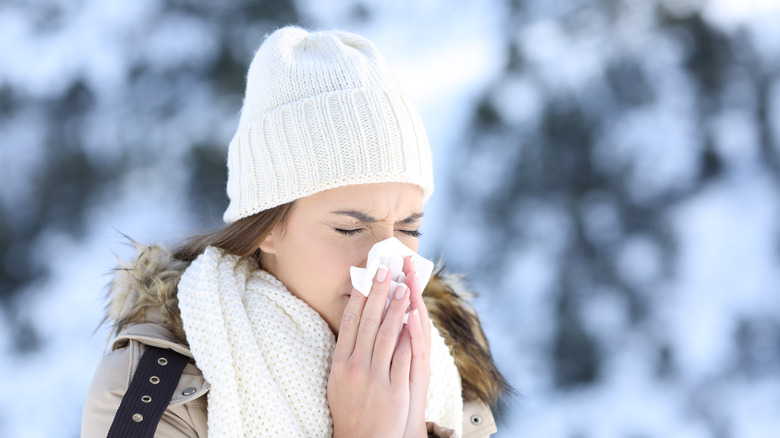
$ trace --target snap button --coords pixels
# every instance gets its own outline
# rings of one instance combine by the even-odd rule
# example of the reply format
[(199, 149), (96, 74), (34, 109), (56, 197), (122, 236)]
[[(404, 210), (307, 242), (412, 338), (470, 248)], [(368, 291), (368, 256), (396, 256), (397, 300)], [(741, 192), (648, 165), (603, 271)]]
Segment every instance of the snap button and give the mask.
[(139, 413), (137, 413), (132, 416), (132, 420), (135, 422), (140, 422), (143, 420), (143, 416)]
[(194, 394), (197, 391), (196, 388), (192, 387), (188, 387), (182, 391), (182, 395), (187, 396)]
[(145, 395), (141, 397), (141, 401), (145, 403), (150, 403), (152, 400), (151, 396)]
[(162, 366), (166, 366), (168, 363), (167, 359), (165, 358), (159, 358), (157, 362), (158, 362), (158, 364)]
[(482, 420), (480, 416), (478, 415), (473, 415), (470, 417), (470, 421), (473, 425), (477, 425), (481, 424)]
[(153, 376), (149, 379), (152, 384), (158, 384), (160, 381), (159, 377), (155, 376)]

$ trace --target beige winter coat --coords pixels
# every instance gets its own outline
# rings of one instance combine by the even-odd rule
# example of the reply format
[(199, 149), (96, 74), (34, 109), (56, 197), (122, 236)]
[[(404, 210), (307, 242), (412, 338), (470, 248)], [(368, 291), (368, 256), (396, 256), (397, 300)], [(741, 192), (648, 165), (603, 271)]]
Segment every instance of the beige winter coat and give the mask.
[[(176, 298), (176, 284), (187, 264), (172, 258), (169, 252), (157, 246), (141, 247), (136, 261), (118, 269), (110, 291), (111, 302), (107, 319), (115, 321), (119, 333), (97, 368), (85, 402), (82, 423), (82, 438), (105, 437), (147, 345), (170, 349), (192, 358), (181, 323)], [(465, 300), (457, 279), (436, 275), (426, 288), (424, 294), (429, 313), (453, 353), (462, 378), (464, 403), (463, 438), (487, 437), (496, 431), (496, 425), (489, 404), (494, 404), (508, 389), (506, 382), (494, 365), (485, 339), (475, 314)], [(210, 388), (192, 359), (185, 368), (169, 405), (157, 427), (155, 437), (172, 438), (207, 437), (207, 393)], [(453, 431), (428, 423), (429, 430), (442, 437), (452, 437)]]

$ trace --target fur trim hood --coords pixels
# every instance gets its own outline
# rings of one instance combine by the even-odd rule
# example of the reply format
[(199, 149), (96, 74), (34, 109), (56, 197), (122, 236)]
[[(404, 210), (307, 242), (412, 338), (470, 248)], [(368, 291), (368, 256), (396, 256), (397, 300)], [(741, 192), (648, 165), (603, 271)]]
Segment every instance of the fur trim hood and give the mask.
[[(438, 267), (425, 289), (423, 295), (431, 319), (440, 332), (454, 357), (461, 376), (464, 401), (481, 400), (495, 409), (499, 401), (513, 391), (495, 365), (486, 339), (475, 311), (468, 301), (474, 295), (466, 290), (460, 277), (443, 273), (442, 268)], [(170, 251), (157, 245), (146, 246), (133, 242), (139, 253), (134, 261), (120, 263), (109, 286), (108, 297), (109, 303), (105, 320), (113, 324), (114, 335), (134, 324), (153, 322), (160, 325), (170, 333), (171, 341), (187, 346), (187, 342), (178, 306), (177, 285), (181, 275), (190, 263), (176, 259)]]

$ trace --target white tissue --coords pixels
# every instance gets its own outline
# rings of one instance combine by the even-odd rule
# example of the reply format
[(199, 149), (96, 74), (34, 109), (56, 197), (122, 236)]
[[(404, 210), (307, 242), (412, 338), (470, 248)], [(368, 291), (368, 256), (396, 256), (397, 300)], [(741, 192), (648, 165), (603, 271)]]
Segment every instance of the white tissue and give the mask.
[[(435, 264), (421, 256), (405, 245), (394, 236), (375, 244), (369, 252), (365, 268), (350, 266), (350, 273), (353, 287), (364, 295), (368, 296), (379, 265), (386, 265), (389, 269), (388, 275), (392, 278), (386, 308), (389, 304), (396, 288), (404, 282), (403, 263), (405, 257), (411, 256), (420, 290), (424, 289), (430, 278)], [(404, 317), (405, 322), (409, 314)]]

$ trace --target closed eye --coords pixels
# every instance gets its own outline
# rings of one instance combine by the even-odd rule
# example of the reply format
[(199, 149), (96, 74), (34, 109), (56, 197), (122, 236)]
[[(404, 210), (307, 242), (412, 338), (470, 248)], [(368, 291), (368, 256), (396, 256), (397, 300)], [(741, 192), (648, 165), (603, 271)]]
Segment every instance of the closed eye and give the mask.
[(406, 234), (410, 236), (415, 238), (419, 238), (422, 234), (419, 230), (400, 230), (401, 232)]
[(353, 236), (359, 234), (364, 229), (343, 229), (335, 228), (335, 232), (336, 231), (341, 234), (348, 236)]
[[(348, 236), (353, 236), (357, 235), (363, 231), (363, 228), (357, 229), (345, 229), (335, 228), (335, 231), (343, 235)], [(398, 230), (407, 235), (415, 238), (419, 238), (422, 234), (419, 230)]]

